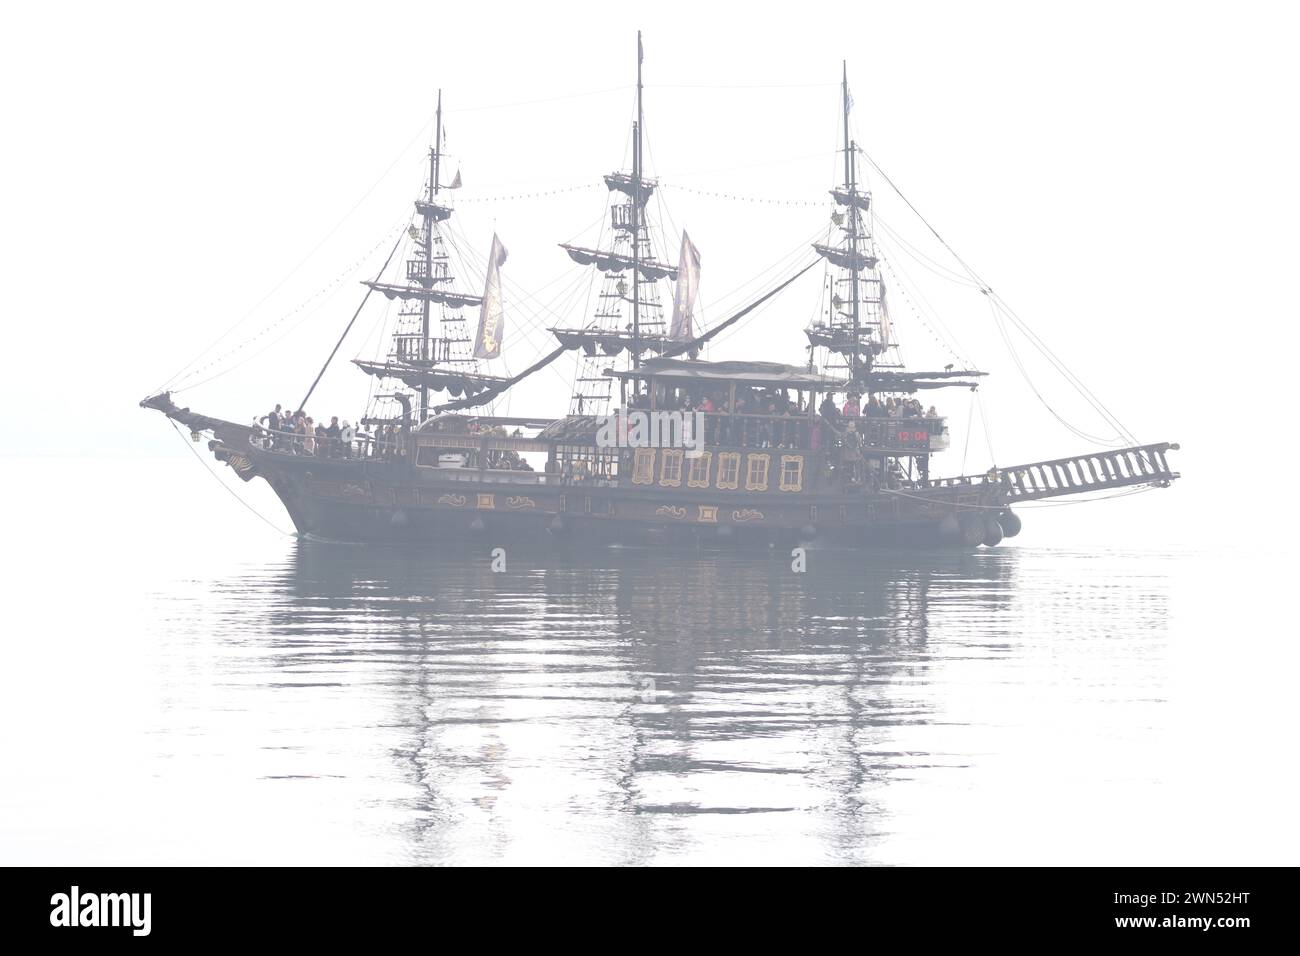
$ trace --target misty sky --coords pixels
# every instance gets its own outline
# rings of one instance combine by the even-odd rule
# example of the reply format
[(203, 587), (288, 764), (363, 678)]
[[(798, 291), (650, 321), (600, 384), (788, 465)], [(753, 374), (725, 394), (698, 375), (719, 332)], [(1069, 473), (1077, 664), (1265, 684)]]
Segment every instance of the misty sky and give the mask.
[[(942, 234), (1143, 441), (1181, 440), (1186, 492), (1152, 519), (1173, 526), (1292, 431), (1288, 364), (1294, 356), (1297, 185), (1295, 13), (1283, 4), (881, 4), (662, 4), (632, 14), (609, 4), (503, 6), (410, 4), (28, 5), (10, 11), (0, 45), (5, 141), (1, 162), (6, 454), (184, 455), (163, 419), (135, 405), (237, 321), (239, 326), (204, 361), (226, 355), (177, 401), (238, 422), (299, 399), (332, 346), (419, 191), (437, 88), (444, 89), (450, 170), (463, 172), (456, 224), (481, 260), (495, 231), (509, 249), (505, 372), (520, 370), (548, 346), (545, 325), (586, 320), (578, 273), (556, 243), (590, 240), (609, 203), (599, 177), (625, 164), (632, 111), (636, 28), (645, 30), (648, 171), (662, 180), (663, 258), (676, 260), (679, 229), (687, 229), (704, 257), (701, 297), (707, 322), (719, 321), (826, 225), (837, 168), (840, 59), (848, 59), (856, 138)], [(954, 351), (993, 374), (973, 411), (964, 391), (935, 399), (953, 420), (954, 449), (934, 472), (958, 472), (970, 420), (969, 470), (1089, 450), (1042, 407), (1008, 355), (981, 294), (924, 265), (955, 266), (886, 185), (867, 171), (882, 219), (923, 256), (898, 258), (922, 301), (890, 300), (910, 365), (947, 365)], [(818, 297), (818, 269), (707, 355), (798, 362)], [(311, 405), (314, 415), (359, 416), (370, 382), (346, 360), (374, 354), (385, 305), (373, 300)], [(564, 359), (519, 390), (501, 412), (564, 413), (572, 361)], [(1017, 340), (1037, 390), (1086, 429), (1096, 427), (1063, 382), (1034, 361)], [(928, 314), (944, 324), (937, 338), (920, 320)]]

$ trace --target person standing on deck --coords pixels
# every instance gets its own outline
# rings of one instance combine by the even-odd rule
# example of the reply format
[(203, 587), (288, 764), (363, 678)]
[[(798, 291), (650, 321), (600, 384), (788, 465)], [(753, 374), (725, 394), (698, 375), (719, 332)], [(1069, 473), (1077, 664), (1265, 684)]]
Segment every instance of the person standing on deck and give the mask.
[(861, 483), (861, 475), (863, 454), (861, 437), (857, 430), (856, 422), (849, 421), (842, 440), (841, 459), (845, 469), (845, 485), (857, 485)]
[(333, 416), (329, 425), (325, 430), (327, 441), (326, 455), (329, 457), (341, 457), (341, 452), (340, 443), (342, 430), (339, 424), (339, 420), (337, 416)]

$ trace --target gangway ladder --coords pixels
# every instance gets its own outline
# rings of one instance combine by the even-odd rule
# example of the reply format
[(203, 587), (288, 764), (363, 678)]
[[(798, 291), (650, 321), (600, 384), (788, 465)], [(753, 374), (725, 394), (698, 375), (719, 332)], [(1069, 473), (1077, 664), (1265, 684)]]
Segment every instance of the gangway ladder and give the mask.
[(1011, 501), (1028, 500), (1145, 484), (1166, 485), (1180, 475), (1171, 470), (1165, 457), (1166, 451), (1179, 449), (1178, 444), (1160, 443), (1089, 454), (998, 469), (998, 474)]

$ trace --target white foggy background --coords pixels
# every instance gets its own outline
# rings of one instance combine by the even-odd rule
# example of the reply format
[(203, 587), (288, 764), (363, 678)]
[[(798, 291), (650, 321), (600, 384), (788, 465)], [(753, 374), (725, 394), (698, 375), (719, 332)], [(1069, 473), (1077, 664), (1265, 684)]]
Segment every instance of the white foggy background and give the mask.
[[(1025, 533), (1009, 546), (1193, 548), (1174, 632), (1188, 647), (1174, 707), (1186, 730), (1167, 804), (1142, 809), (1187, 819), (1188, 840), (1132, 847), (1124, 859), (1206, 861), (1245, 862), (1282, 859), (1295, 848), (1294, 828), (1275, 830), (1293, 790), (1285, 705), (1296, 660), (1278, 604), (1288, 585), (1289, 558), (1244, 564), (1233, 556), (1289, 546), (1294, 508), (1285, 497), (1293, 437), (1297, 238), (1295, 12), (1285, 4), (678, 4), (666, 1), (636, 14), (611, 4), (126, 4), (14, 6), (0, 35), (0, 256), (3, 297), (3, 454), (105, 458), (86, 465), (170, 476), (165, 512), (114, 517), (129, 562), (131, 523), (162, 522), (275, 551), (273, 533), (214, 486), (162, 418), (136, 404), (246, 313), (218, 354), (313, 302), (263, 339), (293, 330), (264, 354), (175, 399), (237, 422), (299, 400), (342, 330), (422, 183), (436, 90), (443, 88), (449, 155), (444, 182), (461, 169), (457, 221), (482, 257), (495, 230), (508, 248), (506, 366), (517, 372), (550, 344), (523, 326), (553, 323), (516, 293), (580, 271), (557, 246), (609, 213), (603, 187), (526, 200), (482, 199), (582, 185), (625, 165), (632, 116), (636, 28), (645, 30), (647, 159), (677, 228), (687, 228), (703, 256), (702, 304), (708, 324), (727, 317), (728, 294), (828, 222), (828, 188), (838, 182), (839, 61), (848, 59), (856, 138), (946, 238), (1143, 441), (1181, 441), (1170, 461), (1186, 474), (1172, 489), (1094, 505), (1025, 509)], [(1043, 411), (1007, 355), (982, 297), (900, 260), (969, 356), (990, 375), (981, 392), (999, 465), (1090, 450)], [(817, 297), (818, 268), (707, 355), (800, 362)], [(313, 416), (360, 417), (369, 383), (347, 360), (372, 351), (386, 301), (374, 297), (308, 407)], [(501, 414), (564, 414), (573, 360), (564, 358), (517, 389)], [(912, 367), (941, 367), (950, 361), (890, 289), (895, 323)], [(889, 187), (865, 171), (882, 217), (935, 258), (948, 262)], [(934, 474), (959, 472), (970, 396), (954, 390), (924, 397), (950, 416), (954, 449), (935, 460)], [(1061, 380), (1031, 362), (1038, 388), (1084, 428), (1097, 429)], [(219, 478), (283, 528), (290, 523), (264, 482), (241, 485), (223, 468)], [(724, 202), (673, 187), (825, 203), (816, 207)], [(22, 502), (26, 471), (11, 461), (0, 477), (8, 501)], [(967, 472), (990, 464), (977, 413)], [(92, 691), (100, 675), (73, 669), (70, 686)], [(21, 533), (5, 562), (25, 562)], [(676, 262), (676, 232), (658, 256)], [(44, 534), (72, 536), (54, 516)]]
[[(703, 255), (702, 307), (711, 324), (765, 284), (760, 272), (827, 223), (837, 158), (840, 59), (848, 58), (856, 137), (938, 230), (1143, 441), (1181, 441), (1172, 461), (1187, 474), (1173, 491), (1083, 507), (1036, 508), (1024, 542), (1114, 541), (1195, 543), (1219, 532), (1276, 534), (1276, 524), (1243, 517), (1263, 496), (1225, 506), (1227, 488), (1261, 480), (1265, 463), (1289, 456), (1289, 372), (1295, 341), (1296, 184), (1294, 19), (1285, 5), (1093, 4), (1071, 10), (1034, 4), (799, 5), (661, 5), (647, 23), (606, 4), (472, 8), (460, 4), (232, 4), (200, 9), (157, 4), (15, 8), (3, 36), (3, 285), (6, 319), (2, 389), (7, 453), (188, 457), (165, 421), (135, 404), (244, 315), (248, 316), (208, 359), (271, 329), (210, 373), (221, 377), (176, 395), (177, 401), (238, 422), (300, 399), (349, 317), (421, 185), (437, 88), (444, 88), (448, 178), (462, 170), (458, 223), (482, 258), (495, 229), (509, 250), (505, 365), (516, 372), (551, 345), (537, 329), (556, 321), (517, 293), (523, 287), (545, 301), (583, 270), (556, 247), (608, 213), (603, 187), (526, 200), (482, 199), (593, 183), (626, 162), (633, 102), (635, 29), (644, 29), (648, 162), (676, 228), (687, 228)], [(905, 270), (970, 358), (991, 375), (980, 392), (999, 465), (1087, 450), (1041, 407), (1011, 362), (983, 299), (896, 253), (890, 261)], [(709, 358), (804, 359), (804, 329), (818, 302), (819, 267), (710, 350)], [(387, 301), (374, 296), (309, 406), (315, 416), (359, 417), (370, 382), (347, 360), (373, 354)], [(519, 387), (500, 412), (563, 414), (574, 360), (566, 356)], [(951, 361), (896, 293), (890, 303), (911, 366), (941, 367)], [(929, 255), (953, 265), (887, 186), (866, 170), (881, 216)], [(1086, 431), (1108, 434), (1061, 381), (1017, 341), (1039, 390)], [(954, 449), (935, 460), (935, 473), (959, 473), (971, 396), (957, 389), (926, 396), (950, 416)], [(673, 187), (826, 203), (815, 207), (721, 201)], [(977, 410), (966, 471), (991, 464)], [(269, 489), (257, 482), (241, 491), (286, 524)], [(661, 257), (676, 262), (677, 234), (669, 229)], [(192, 470), (196, 494), (211, 495), (210, 478)]]

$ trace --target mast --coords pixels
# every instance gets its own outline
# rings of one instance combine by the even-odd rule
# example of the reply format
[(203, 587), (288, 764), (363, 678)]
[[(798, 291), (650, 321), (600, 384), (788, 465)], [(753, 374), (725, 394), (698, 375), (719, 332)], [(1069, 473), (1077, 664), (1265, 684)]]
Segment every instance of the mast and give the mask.
[[(432, 207), (439, 187), (439, 168), (441, 137), (441, 89), (438, 89), (434, 145), (430, 151), (430, 169), (427, 201)], [(427, 213), (424, 217), (423, 248), (425, 267), (422, 279), (425, 287), (431, 290), (433, 283), (432, 237), (433, 230), (431, 218)], [(422, 360), (428, 362), (429, 356), (431, 301), (426, 297), (422, 303), (421, 341), (419, 353)], [(428, 405), (428, 387), (421, 384), (418, 420), (422, 422), (427, 415)]]
[[(838, 209), (831, 214), (832, 221), (839, 231), (836, 239), (813, 244), (814, 248), (835, 270), (830, 279), (825, 323), (814, 322), (806, 331), (809, 338), (810, 364), (817, 365), (812, 349), (826, 349), (825, 367), (845, 369), (850, 380), (861, 385), (868, 373), (883, 366), (878, 357), (894, 347), (883, 279), (869, 214), (872, 198), (871, 193), (860, 188), (857, 177), (857, 143), (852, 138), (850, 121), (853, 99), (848, 86), (846, 60), (842, 65), (841, 99), (844, 158), (843, 181), (829, 191)], [(848, 296), (842, 296), (845, 282), (850, 286)], [(894, 352), (895, 362), (888, 367), (901, 368)]]
[(850, 199), (849, 211), (850, 221), (850, 251), (852, 330), (853, 346), (849, 356), (850, 378), (856, 380), (859, 360), (858, 347), (860, 336), (859, 273), (857, 250), (858, 218), (858, 208), (856, 202), (855, 164), (854, 160), (855, 144), (850, 139), (849, 124), (850, 100), (847, 82), (847, 62), (843, 60), (843, 110), (845, 157), (845, 180)]
[[(354, 363), (367, 374), (399, 381), (411, 390), (410, 407), (417, 425), (433, 414), (436, 392), (444, 391), (473, 396), (500, 382), (500, 377), (484, 373), (472, 352), (473, 340), (467, 336), (463, 309), (481, 306), (483, 297), (458, 291), (451, 268), (441, 224), (451, 219), (454, 209), (441, 199), (441, 166), (445, 131), (442, 125), (442, 90), (438, 90), (434, 135), (428, 153), (426, 180), (414, 199), (415, 218), (408, 227), (411, 248), (404, 275), (380, 276), (362, 283), (388, 299), (402, 301), (388, 356), (375, 361), (354, 358)], [(448, 188), (455, 189), (460, 183), (454, 180)], [(386, 402), (396, 396), (378, 396)]]
[(633, 125), (633, 193), (631, 207), (632, 246), (633, 322), (633, 338), (632, 365), (634, 369), (640, 366), (640, 244), (639, 239), (642, 180), (641, 155), (641, 127), (643, 119), (642, 102), (642, 67), (643, 55), (641, 34), (638, 30), (637, 37), (637, 115)]
[(648, 202), (658, 184), (646, 175), (644, 152), (643, 36), (637, 31), (636, 107), (632, 125), (631, 169), (624, 168), (603, 176), (611, 195), (610, 216), (612, 239), (605, 248), (559, 243), (574, 263), (595, 268), (603, 277), (590, 322), (570, 327), (557, 327), (550, 330), (560, 341), (583, 349), (575, 378), (569, 413), (577, 415), (603, 414), (613, 399), (612, 378), (606, 374), (612, 357), (626, 355), (629, 369), (640, 368), (643, 350), (657, 355), (670, 345), (659, 284), (662, 279), (678, 281), (678, 266), (656, 259), (650, 229)]

